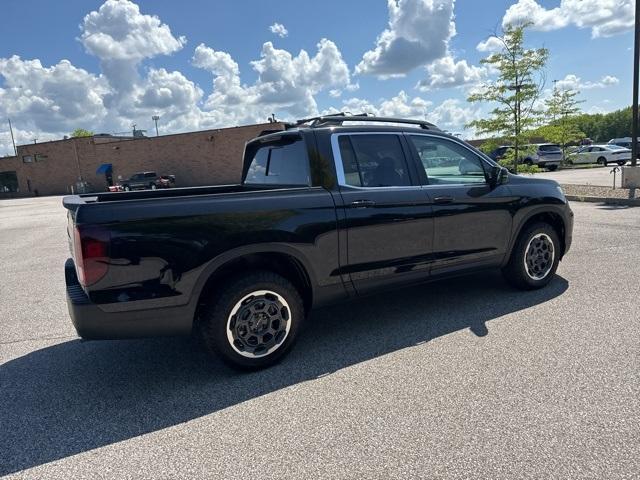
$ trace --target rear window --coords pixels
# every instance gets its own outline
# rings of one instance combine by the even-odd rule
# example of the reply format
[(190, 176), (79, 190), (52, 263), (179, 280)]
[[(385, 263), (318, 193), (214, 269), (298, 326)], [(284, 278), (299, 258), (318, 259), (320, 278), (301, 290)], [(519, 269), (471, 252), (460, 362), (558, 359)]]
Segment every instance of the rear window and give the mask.
[(551, 144), (553, 145), (541, 145), (538, 147), (539, 151), (546, 152), (552, 152), (561, 151), (560, 147), (559, 145), (555, 145)]
[[(306, 186), (310, 184), (309, 162), (305, 144), (301, 138), (293, 141), (287, 140), (266, 144), (253, 151), (251, 162), (248, 168), (244, 184), (264, 184), (295, 185)], [(247, 153), (251, 154), (251, 149)]]

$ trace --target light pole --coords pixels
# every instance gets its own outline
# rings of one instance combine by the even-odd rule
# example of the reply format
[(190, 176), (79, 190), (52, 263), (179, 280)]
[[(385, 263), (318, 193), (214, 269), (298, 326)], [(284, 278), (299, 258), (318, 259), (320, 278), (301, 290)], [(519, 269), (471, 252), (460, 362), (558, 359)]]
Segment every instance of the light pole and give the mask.
[(160, 118), (161, 117), (157, 115), (153, 115), (152, 118), (153, 121), (155, 122), (156, 136), (159, 136), (158, 129), (158, 121)]
[(636, 1), (635, 8), (635, 24), (634, 47), (633, 87), (632, 127), (632, 156), (631, 165), (635, 167), (637, 164), (638, 148), (637, 144), (638, 132), (638, 92), (640, 52), (640, 1)]
[(14, 151), (15, 156), (17, 157), (17, 150), (13, 133), (12, 126), (10, 118), (8, 118), (9, 127)]

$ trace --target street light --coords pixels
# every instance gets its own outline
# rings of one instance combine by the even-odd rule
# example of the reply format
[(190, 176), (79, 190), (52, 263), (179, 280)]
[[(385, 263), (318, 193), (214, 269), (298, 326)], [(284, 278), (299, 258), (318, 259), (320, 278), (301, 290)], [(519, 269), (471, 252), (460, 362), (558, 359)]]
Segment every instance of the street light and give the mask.
[(637, 164), (638, 148), (637, 144), (638, 132), (638, 92), (640, 52), (640, 1), (636, 1), (635, 8), (635, 24), (634, 47), (633, 87), (632, 127), (632, 158), (631, 165), (635, 167)]
[(159, 136), (158, 129), (158, 121), (160, 118), (160, 116), (156, 115), (154, 115), (151, 117), (154, 122), (155, 122), (156, 136)]

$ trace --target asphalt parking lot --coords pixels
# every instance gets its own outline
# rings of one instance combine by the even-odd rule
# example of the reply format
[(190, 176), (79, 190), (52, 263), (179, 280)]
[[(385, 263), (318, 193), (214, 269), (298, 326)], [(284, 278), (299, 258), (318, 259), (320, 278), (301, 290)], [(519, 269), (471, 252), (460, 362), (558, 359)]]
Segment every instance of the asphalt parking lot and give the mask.
[(496, 273), (416, 287), (314, 312), (295, 350), (280, 365), (262, 372), (239, 374), (206, 357), (190, 339), (79, 342), (66, 313), (62, 267), (67, 255), (64, 212), (59, 198), (0, 200), (0, 260), (4, 273), (0, 288), (0, 475), (19, 478), (476, 478), (639, 478), (640, 462), (640, 209), (573, 203), (576, 219), (574, 244), (548, 288), (530, 293), (511, 290)]

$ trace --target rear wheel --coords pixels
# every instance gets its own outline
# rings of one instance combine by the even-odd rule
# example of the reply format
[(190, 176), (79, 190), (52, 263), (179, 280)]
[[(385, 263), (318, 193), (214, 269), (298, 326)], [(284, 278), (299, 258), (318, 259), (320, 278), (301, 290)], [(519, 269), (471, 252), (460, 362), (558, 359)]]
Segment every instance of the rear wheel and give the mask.
[(150, 183), (150, 189), (154, 190), (158, 189), (157, 188), (156, 184), (152, 183), (151, 185)]
[(605, 157), (600, 157), (597, 159), (597, 163), (603, 165), (605, 168), (608, 164), (608, 163)]
[(204, 345), (210, 353), (218, 355), (231, 366), (244, 369), (259, 369), (272, 365), (283, 357), (293, 345), (300, 325), (305, 315), (303, 304), (300, 294), (293, 284), (279, 275), (266, 271), (257, 271), (252, 273), (236, 277), (227, 283), (205, 309), (200, 330)]
[(559, 165), (549, 165), (545, 168), (549, 171), (553, 171), (557, 170), (558, 166)]
[(546, 286), (551, 280), (557, 269), (560, 256), (560, 243), (558, 235), (548, 223), (539, 222), (531, 225), (521, 232), (512, 250), (510, 260), (503, 270), (503, 275), (508, 282), (517, 288), (524, 289), (536, 289)]
[(626, 163), (625, 161), (620, 161), (618, 162), (617, 162), (619, 166), (623, 166), (627, 164)]
[(129, 190), (130, 192), (130, 187), (127, 185), (125, 185), (124, 188), (124, 190), (128, 192)]

